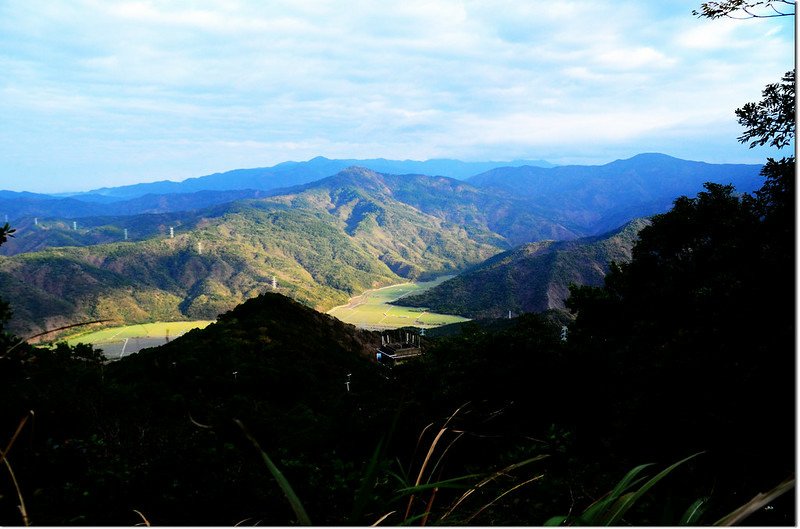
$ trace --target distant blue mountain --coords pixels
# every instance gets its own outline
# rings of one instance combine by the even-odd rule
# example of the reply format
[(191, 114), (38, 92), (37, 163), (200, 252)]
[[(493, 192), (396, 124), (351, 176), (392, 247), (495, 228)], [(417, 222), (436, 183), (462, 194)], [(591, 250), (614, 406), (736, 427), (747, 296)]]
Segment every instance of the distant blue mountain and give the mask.
[[(496, 167), (465, 180), (442, 182), (443, 186), (461, 189), (461, 195), (451, 196), (419, 187), (419, 174), (440, 172), (447, 168), (462, 175), (481, 167), (501, 162), (462, 162), (451, 160), (431, 160), (424, 162), (382, 160), (331, 160), (319, 157), (306, 162), (286, 162), (266, 169), (242, 169), (178, 182), (161, 182), (105, 189), (67, 197), (0, 191), (0, 222), (7, 214), (10, 222), (26, 217), (73, 219), (78, 217), (113, 216), (189, 211), (239, 200), (301, 192), (303, 187), (338, 173), (355, 164), (371, 164), (377, 173), (400, 175), (391, 179), (396, 197), (423, 211), (445, 216), (465, 213), (457, 199), (467, 200), (474, 211), (489, 215), (492, 230), (502, 234), (512, 245), (542, 238), (566, 238), (604, 233), (632, 219), (666, 211), (679, 195), (695, 195), (706, 181), (733, 185), (741, 192), (751, 192), (762, 186), (761, 165), (713, 164), (683, 160), (661, 154), (649, 153), (597, 166), (538, 167), (529, 165)], [(541, 228), (520, 220), (519, 212), (546, 220), (546, 226), (561, 226), (546, 236)], [(514, 207), (500, 207), (498, 200), (512, 200)], [(449, 219), (457, 223), (466, 222), (466, 217)], [(365, 180), (360, 185), (368, 186), (370, 182)]]
[[(125, 199), (150, 194), (190, 193), (205, 190), (237, 190), (250, 189), (263, 191), (294, 186), (309, 183), (335, 174), (348, 167), (359, 166), (383, 173), (396, 174), (422, 174), (434, 176), (445, 176), (458, 179), (464, 179), (497, 167), (510, 166), (524, 166), (553, 167), (548, 162), (540, 160), (524, 160), (509, 162), (468, 162), (446, 159), (437, 159), (424, 161), (375, 159), (360, 160), (356, 159), (330, 159), (323, 157), (317, 157), (304, 162), (284, 162), (271, 167), (236, 170), (188, 179), (180, 182), (163, 181), (92, 190), (89, 194)], [(72, 195), (79, 199), (82, 194)]]
[(734, 185), (738, 192), (752, 192), (760, 188), (763, 183), (760, 165), (736, 164), (714, 164), (684, 160), (657, 153), (646, 153), (598, 166), (561, 166), (549, 168), (533, 167), (503, 167), (466, 179), (469, 183), (483, 190), (501, 193), (520, 199), (526, 199), (540, 207), (545, 215), (574, 231), (590, 234), (598, 234), (614, 229), (632, 219), (666, 211), (679, 195), (693, 196), (702, 189), (705, 182)]
[(11, 223), (20, 219), (33, 217), (48, 218), (64, 218), (68, 219), (97, 216), (114, 216), (135, 215), (145, 213), (164, 213), (186, 211), (239, 200), (257, 198), (265, 196), (267, 192), (254, 190), (235, 190), (233, 191), (200, 191), (192, 193), (151, 194), (125, 199), (103, 197), (95, 194), (67, 197), (0, 191), (0, 222), (4, 222), (6, 215)]

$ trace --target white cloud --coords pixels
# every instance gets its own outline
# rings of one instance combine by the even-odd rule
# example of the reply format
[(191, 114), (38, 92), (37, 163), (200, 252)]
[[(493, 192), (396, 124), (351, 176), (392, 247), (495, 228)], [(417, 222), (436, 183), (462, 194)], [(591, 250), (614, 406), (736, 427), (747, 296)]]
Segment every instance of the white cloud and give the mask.
[(23, 175), (50, 175), (54, 170), (107, 175), (110, 186), (115, 175), (156, 179), (183, 177), (236, 167), (278, 163), (286, 156), (401, 157), (450, 156), (499, 158), (505, 156), (545, 157), (546, 152), (563, 157), (563, 149), (613, 151), (640, 140), (654, 151), (659, 137), (672, 146), (681, 130), (699, 159), (709, 144), (700, 134), (729, 139), (734, 107), (759, 97), (761, 88), (791, 67), (793, 32), (784, 21), (702, 21), (690, 16), (696, 0), (662, 2), (565, 0), (560, 2), (451, 0), (384, 3), (334, 0), (257, 2), (221, 0), (211, 2), (77, 0), (73, 2), (34, 0), (0, 4), (0, 138), (11, 138), (16, 147), (0, 149), (0, 181)]

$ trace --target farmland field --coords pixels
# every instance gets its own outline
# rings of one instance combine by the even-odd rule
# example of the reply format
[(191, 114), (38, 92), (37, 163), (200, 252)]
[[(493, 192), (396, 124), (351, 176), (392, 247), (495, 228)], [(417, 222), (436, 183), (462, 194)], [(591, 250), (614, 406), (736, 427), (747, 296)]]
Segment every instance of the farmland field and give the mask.
[(157, 322), (109, 328), (68, 337), (64, 340), (71, 345), (79, 343), (89, 343), (102, 350), (107, 357), (115, 359), (138, 351), (144, 348), (161, 345), (195, 328), (203, 328), (214, 322), (206, 320), (192, 321)]
[(462, 317), (429, 312), (424, 308), (406, 307), (395, 305), (390, 305), (389, 302), (397, 300), (406, 295), (422, 292), (439, 284), (453, 276), (444, 276), (432, 281), (405, 283), (368, 291), (351, 299), (348, 304), (335, 307), (327, 313), (347, 323), (353, 324), (361, 328), (376, 330), (390, 329), (411, 326), (423, 328), (429, 328), (469, 320)]

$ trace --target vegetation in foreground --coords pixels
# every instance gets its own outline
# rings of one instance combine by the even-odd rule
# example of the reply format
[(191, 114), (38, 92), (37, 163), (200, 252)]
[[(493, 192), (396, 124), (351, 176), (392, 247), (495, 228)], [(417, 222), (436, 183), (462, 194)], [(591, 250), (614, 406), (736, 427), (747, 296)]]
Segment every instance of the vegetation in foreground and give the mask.
[[(696, 198), (682, 198), (641, 233), (630, 263), (613, 267), (603, 286), (574, 288), (568, 304), (577, 315), (564, 341), (560, 325), (542, 315), (525, 315), (492, 330), (473, 322), (461, 325), (461, 333), (431, 341), (424, 357), (391, 370), (368, 361), (378, 335), (356, 329), (275, 294), (262, 295), (221, 316), (218, 322), (158, 348), (107, 365), (89, 345), (40, 350), (0, 331), (0, 421), (5, 479), (0, 481), (0, 523), (104, 525), (145, 523), (206, 525), (315, 523), (384, 524), (701, 524), (747, 522), (759, 525), (795, 525), (794, 485), (795, 453), (794, 353), (795, 159), (788, 157), (765, 164), (766, 185), (754, 195), (737, 195), (731, 186), (710, 185)], [(742, 140), (783, 145), (794, 138), (794, 76), (793, 72), (766, 90), (764, 104), (741, 108), (740, 120), (749, 127)], [(9, 306), (1, 302), (0, 323), (8, 322)], [(8, 226), (0, 229), (0, 244), (10, 233)]]
[[(554, 520), (580, 524), (581, 517), (553, 518), (564, 513), (590, 513), (599, 498), (634, 485), (624, 474), (644, 463), (657, 463), (647, 478), (659, 478), (619, 515), (608, 514), (615, 523), (675, 524), (682, 520), (703, 524), (720, 520), (757, 494), (783, 483), (794, 470), (793, 300), (784, 287), (793, 273), (793, 194), (788, 193), (789, 163), (775, 165), (765, 188), (756, 197), (736, 195), (730, 187), (712, 185), (696, 199), (683, 198), (641, 233), (630, 264), (615, 267), (603, 287), (574, 289), (569, 305), (578, 315), (563, 342), (560, 323), (540, 315), (524, 315), (493, 331), (474, 323), (461, 324), (461, 334), (429, 340), (426, 356), (390, 370), (370, 361), (379, 335), (356, 329), (277, 294), (265, 294), (234, 309), (204, 330), (195, 330), (167, 345), (107, 364), (88, 346), (35, 349), (4, 335), (0, 390), (0, 417), (5, 439), (15, 438), (5, 460), (17, 478), (1, 481), (0, 518), (5, 525), (19, 523), (22, 498), (27, 520), (39, 524), (134, 524), (144, 516), (150, 523), (203, 525), (316, 523), (539, 524)], [(759, 524), (794, 524), (793, 495), (784, 494), (749, 518)], [(661, 471), (697, 452), (703, 452), (665, 474)], [(635, 496), (649, 480), (628, 491)]]

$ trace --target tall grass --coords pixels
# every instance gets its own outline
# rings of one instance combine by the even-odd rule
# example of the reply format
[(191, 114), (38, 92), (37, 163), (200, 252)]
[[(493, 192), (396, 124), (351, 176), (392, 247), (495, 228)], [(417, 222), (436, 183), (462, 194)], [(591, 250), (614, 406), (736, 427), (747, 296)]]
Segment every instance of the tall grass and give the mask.
[(17, 439), (28, 421), (29, 417), (33, 416), (34, 412), (30, 411), (20, 422), (5, 449), (0, 452), (0, 461), (3, 463), (7, 470), (18, 497), (18, 508), (25, 526), (30, 526), (30, 521), (22, 492), (15, 474), (8, 458), (8, 455)]
[(240, 428), (245, 436), (259, 453), (263, 461), (283, 492), (295, 513), (298, 523), (302, 525), (312, 525), (311, 521), (301, 501), (297, 496), (289, 482), (267, 454), (261, 447), (257, 440), (253, 437), (241, 421), (234, 419), (235, 424)]
[[(583, 513), (576, 516), (561, 515), (552, 517), (545, 522), (544, 526), (578, 525), (601, 526), (610, 526), (620, 524), (626, 514), (644, 494), (678, 467), (701, 454), (703, 452), (692, 455), (669, 466), (648, 480), (642, 473), (653, 464), (639, 465), (626, 474), (611, 491), (588, 507)], [(703, 512), (707, 499), (703, 498), (694, 502), (686, 511), (681, 520), (686, 525), (695, 523)]]
[[(385, 468), (386, 447), (394, 427), (378, 443), (366, 465), (359, 489), (355, 494), (353, 509), (347, 520), (348, 525), (363, 525), (365, 509), (373, 497), (380, 473), (385, 472), (396, 481), (395, 496), (388, 501), (388, 505), (397, 507), (378, 517), (370, 526), (376, 527), (386, 523), (397, 525), (411, 525), (448, 524), (469, 525), (502, 499), (543, 478), (544, 472), (522, 479), (517, 479), (509, 486), (489, 491), (502, 478), (508, 478), (514, 471), (548, 458), (548, 454), (540, 454), (487, 473), (473, 473), (444, 478), (443, 467), (450, 449), (467, 433), (452, 426), (453, 421), (463, 409), (463, 405), (446, 419), (436, 431), (435, 423), (427, 424), (418, 438), (415, 453), (423, 454), (406, 469), (399, 462), (396, 472)], [(678, 468), (702, 454), (698, 452), (666, 467), (651, 477), (645, 473), (654, 464), (643, 464), (632, 469), (607, 493), (579, 514), (552, 516), (543, 526), (613, 526), (630, 524), (626, 517), (634, 506), (656, 485)], [(300, 525), (311, 525), (311, 520), (289, 482), (240, 421), (234, 420), (257, 451), (286, 497)], [(796, 481), (792, 476), (768, 492), (760, 494), (712, 525), (718, 526), (736, 525), (794, 487)], [(708, 506), (709, 497), (696, 499), (686, 510), (676, 524), (680, 526), (698, 525)], [(464, 490), (454, 500), (451, 494), (440, 509), (434, 508), (442, 499), (443, 490)], [(479, 492), (489, 492), (489, 501), (470, 502)], [(424, 440), (433, 436), (427, 445)]]

